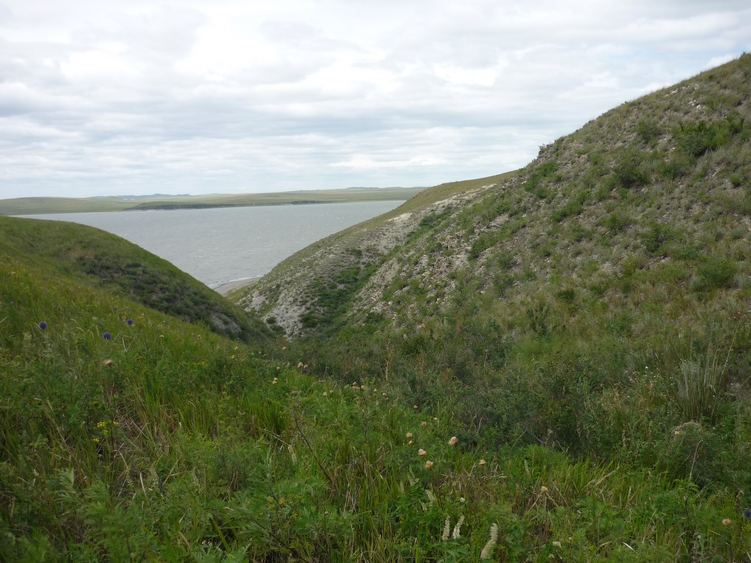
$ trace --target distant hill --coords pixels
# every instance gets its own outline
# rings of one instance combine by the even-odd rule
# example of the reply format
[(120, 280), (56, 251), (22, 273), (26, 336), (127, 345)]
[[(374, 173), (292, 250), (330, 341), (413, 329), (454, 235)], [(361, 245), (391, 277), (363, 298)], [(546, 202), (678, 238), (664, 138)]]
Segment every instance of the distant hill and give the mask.
[(169, 209), (198, 209), (202, 208), (327, 203), (362, 201), (406, 200), (425, 188), (348, 188), (329, 190), (307, 190), (253, 194), (217, 194), (193, 196), (156, 194), (149, 196), (131, 196), (76, 198), (42, 197), (19, 198), (0, 200), (0, 215), (28, 215), (58, 213)]

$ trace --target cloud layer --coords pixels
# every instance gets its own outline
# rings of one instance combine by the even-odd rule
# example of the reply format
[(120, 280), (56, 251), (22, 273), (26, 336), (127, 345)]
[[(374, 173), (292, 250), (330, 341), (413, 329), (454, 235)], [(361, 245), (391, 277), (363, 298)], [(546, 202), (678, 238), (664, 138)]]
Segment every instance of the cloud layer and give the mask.
[(751, 48), (751, 5), (746, 1), (638, 0), (618, 3), (592, 0), (465, 0), (279, 0), (273, 3), (235, 0), (188, 0), (177, 5), (133, 0), (6, 0), (0, 7), (0, 198), (51, 195), (72, 197), (113, 194), (255, 192), (359, 186), (428, 185), (498, 173), (524, 165), (535, 156), (539, 146), (573, 130), (613, 106), (733, 58)]

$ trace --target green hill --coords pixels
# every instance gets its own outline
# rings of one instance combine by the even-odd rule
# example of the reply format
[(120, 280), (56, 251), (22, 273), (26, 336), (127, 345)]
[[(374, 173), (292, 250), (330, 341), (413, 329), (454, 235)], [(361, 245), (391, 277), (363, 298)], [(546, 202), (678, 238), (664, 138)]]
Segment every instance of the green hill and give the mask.
[(490, 439), (497, 445), (543, 443), (592, 459), (631, 463), (705, 486), (751, 491), (751, 461), (745, 445), (749, 436), (751, 336), (748, 320), (751, 291), (751, 56), (744, 57), (609, 111), (572, 134), (543, 147), (535, 160), (517, 173), (428, 189), (390, 214), (338, 234), (295, 255), (234, 299), (291, 338), (288, 351), (307, 354), (314, 370), (347, 378), (363, 374), (398, 382), (406, 401), (427, 408), (446, 407), (478, 441)]
[[(574, 458), (550, 444), (498, 447), (491, 434), (478, 441), (478, 427), (464, 427), (445, 409), (408, 404), (399, 385), (362, 376), (342, 384), (310, 374), (303, 355), (294, 363), (269, 359), (253, 348), (155, 310), (129, 298), (118, 288), (62, 266), (49, 249), (29, 243), (21, 251), (8, 245), (9, 233), (32, 227), (39, 242), (59, 236), (58, 223), (12, 220), (0, 252), (0, 561), (277, 561), (516, 560), (662, 561), (688, 558), (738, 560), (747, 550), (747, 528), (739, 514), (744, 493), (720, 488), (704, 493), (689, 479), (674, 481), (667, 471)], [(90, 245), (103, 244), (115, 254), (127, 253), (130, 245), (95, 230), (81, 228)]]
[(105, 288), (109, 291), (186, 321), (203, 323), (213, 331), (238, 339), (248, 341), (257, 339), (270, 333), (264, 326), (248, 318), (242, 310), (228, 302), (215, 292), (164, 260), (118, 237), (95, 228), (71, 223), (0, 217), (0, 252), (10, 259), (33, 259), (35, 263), (42, 262), (61, 276), (77, 276), (82, 282)]

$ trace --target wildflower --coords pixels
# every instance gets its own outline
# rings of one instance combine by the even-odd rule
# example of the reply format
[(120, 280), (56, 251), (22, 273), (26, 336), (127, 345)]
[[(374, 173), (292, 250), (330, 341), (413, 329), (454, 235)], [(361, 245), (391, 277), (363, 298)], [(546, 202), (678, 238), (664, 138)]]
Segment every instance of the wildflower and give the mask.
[(733, 521), (727, 518), (726, 518), (722, 520), (723, 527), (724, 526), (729, 526), (732, 522)]
[(559, 541), (553, 541), (552, 544), (555, 547), (560, 548), (562, 547), (562, 543)]
[(490, 559), (493, 549), (497, 543), (498, 531), (498, 527), (497, 523), (493, 523), (490, 529), (490, 537), (488, 541), (481, 552), (480, 559)]
[(420, 448), (418, 451), (418, 455), (421, 456), (422, 456), (426, 455), (426, 451), (424, 449)]
[(413, 444), (413, 440), (409, 440), (408, 444), (411, 445)]
[(413, 434), (410, 432), (409, 431), (406, 435), (407, 440), (408, 439), (412, 439), (413, 438)]
[(418, 406), (417, 405), (413, 405), (413, 409), (416, 410), (418, 409)]
[(426, 427), (427, 426), (427, 422), (423, 421), (421, 424), (422, 427)]
[(482, 466), (486, 465), (486, 461), (484, 459), (480, 459), (478, 463), (478, 465)]
[(129, 325), (133, 325), (133, 320), (129, 318), (130, 319), (127, 319), (126, 323)]
[(328, 396), (327, 392), (323, 392), (323, 397), (327, 397)]
[(747, 519), (751, 519), (751, 509), (744, 509), (743, 514), (743, 516)]
[(460, 539), (460, 535), (461, 527), (465, 519), (463, 515), (462, 515), (457, 522), (453, 530), (452, 535), (452, 539)]
[(541, 486), (540, 491), (543, 494), (548, 492), (548, 488), (545, 486)]
[(435, 417), (432, 419), (436, 422), (437, 422), (440, 420), (436, 417)]
[(107, 366), (111, 366), (115, 363), (114, 362), (112, 359), (108, 359), (104, 361), (104, 365)]
[(49, 324), (45, 321), (42, 321), (38, 323), (38, 326), (40, 330), (44, 331), (47, 329), (48, 325)]
[(441, 537), (442, 541), (446, 541), (449, 539), (451, 530), (450, 523), (450, 518), (447, 514), (445, 521), (443, 532)]
[(458, 443), (458, 439), (456, 436), (452, 436), (448, 442), (449, 445), (453, 446), (457, 444)]
[(110, 332), (104, 332), (103, 335), (102, 335), (105, 340), (110, 340), (111, 338), (111, 336)]
[(385, 399), (387, 396), (388, 395), (384, 392), (383, 391), (382, 395)]
[(426, 461), (425, 463), (425, 467), (428, 469), (432, 467), (434, 463), (432, 462), (434, 461)]
[(298, 369), (303, 368), (303, 364), (304, 365), (301, 361), (299, 363), (298, 361), (297, 367)]
[(276, 377), (275, 376), (272, 382), (273, 386), (274, 385), (278, 383), (278, 378)]

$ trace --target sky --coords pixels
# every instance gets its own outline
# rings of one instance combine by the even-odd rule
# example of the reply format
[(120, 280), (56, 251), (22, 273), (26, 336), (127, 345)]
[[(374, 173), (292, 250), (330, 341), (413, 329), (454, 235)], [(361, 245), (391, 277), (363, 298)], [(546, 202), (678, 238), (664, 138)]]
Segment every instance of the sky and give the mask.
[(151, 0), (0, 0), (0, 199), (35, 196), (83, 197), (112, 195), (242, 193), (353, 187), (425, 186), (492, 175), (522, 167), (536, 157), (539, 147), (571, 132), (615, 106), (728, 61), (751, 49), (751, 1), (709, 0), (190, 0), (168, 3)]

